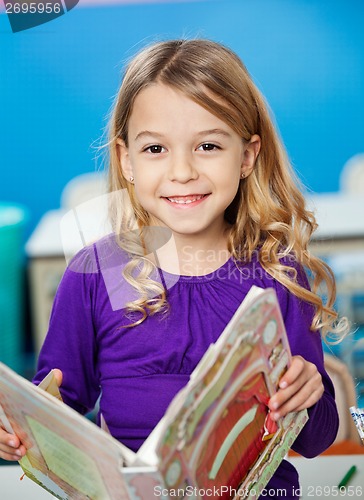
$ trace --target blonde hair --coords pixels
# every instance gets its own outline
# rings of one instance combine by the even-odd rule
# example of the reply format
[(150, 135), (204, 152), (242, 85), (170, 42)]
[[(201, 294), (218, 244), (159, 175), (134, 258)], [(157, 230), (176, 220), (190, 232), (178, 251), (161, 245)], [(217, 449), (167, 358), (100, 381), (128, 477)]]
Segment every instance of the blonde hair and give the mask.
[[(324, 338), (329, 331), (339, 335), (348, 329), (345, 319), (338, 320), (337, 314), (333, 308), (336, 292), (334, 275), (328, 265), (310, 253), (308, 247), (311, 236), (317, 226), (313, 213), (305, 209), (305, 201), (269, 113), (268, 107), (241, 60), (229, 49), (213, 41), (197, 39), (193, 40), (172, 40), (157, 43), (142, 50), (129, 64), (116, 100), (110, 124), (109, 137), (110, 158), (109, 185), (111, 191), (127, 188), (132, 205), (128, 210), (116, 204), (110, 208), (115, 233), (120, 237), (119, 244), (134, 257), (124, 272), (125, 278), (139, 291), (139, 299), (128, 304), (129, 310), (142, 312), (142, 318), (134, 324), (138, 324), (148, 315), (164, 310), (167, 303), (164, 286), (150, 278), (154, 265), (145, 258), (144, 232), (149, 222), (149, 216), (137, 200), (133, 186), (124, 179), (120, 167), (116, 141), (121, 138), (128, 146), (128, 124), (134, 101), (139, 92), (150, 84), (158, 82), (173, 87), (227, 123), (247, 143), (255, 133), (261, 137), (261, 149), (253, 172), (241, 182), (235, 198), (224, 214), (231, 226), (228, 248), (235, 260), (250, 261), (254, 251), (259, 250), (259, 260), (265, 270), (297, 297), (312, 304), (315, 308), (311, 330), (321, 329)], [(281, 258), (294, 254), (297, 261), (313, 275), (312, 292), (301, 286), (296, 280), (297, 270), (281, 263)], [(322, 284), (326, 286), (327, 300), (325, 304), (318, 292)], [(136, 219), (139, 229), (139, 237), (132, 229), (131, 222)]]

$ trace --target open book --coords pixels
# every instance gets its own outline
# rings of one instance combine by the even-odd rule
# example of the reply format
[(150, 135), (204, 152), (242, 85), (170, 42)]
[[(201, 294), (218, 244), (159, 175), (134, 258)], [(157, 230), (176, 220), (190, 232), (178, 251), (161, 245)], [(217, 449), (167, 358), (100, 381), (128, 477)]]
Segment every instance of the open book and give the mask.
[[(253, 287), (216, 343), (211, 345), (192, 374), (189, 382), (173, 399), (164, 416), (137, 453), (131, 451), (107, 433), (57, 399), (57, 391), (50, 374), (44, 382), (44, 389), (35, 386), (0, 363), (0, 419), (7, 430), (17, 434), (28, 450), (20, 464), (27, 475), (60, 499), (77, 499), (108, 500), (166, 498), (200, 498), (207, 495), (225, 498), (257, 498), (269, 480), (307, 420), (307, 411), (292, 413), (276, 422), (270, 419), (267, 403), (276, 390), (280, 378), (289, 365), (291, 356), (275, 290)], [(14, 484), (21, 496), (22, 483)]]

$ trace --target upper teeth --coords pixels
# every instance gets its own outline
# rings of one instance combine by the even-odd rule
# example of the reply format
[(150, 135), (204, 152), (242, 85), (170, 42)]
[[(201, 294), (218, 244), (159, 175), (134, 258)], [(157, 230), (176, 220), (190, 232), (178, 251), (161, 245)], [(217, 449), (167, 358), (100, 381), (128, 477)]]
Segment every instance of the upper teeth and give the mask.
[(181, 204), (188, 204), (194, 202), (203, 198), (205, 196), (203, 195), (197, 195), (199, 196), (192, 197), (188, 197), (168, 198), (168, 200), (174, 203)]

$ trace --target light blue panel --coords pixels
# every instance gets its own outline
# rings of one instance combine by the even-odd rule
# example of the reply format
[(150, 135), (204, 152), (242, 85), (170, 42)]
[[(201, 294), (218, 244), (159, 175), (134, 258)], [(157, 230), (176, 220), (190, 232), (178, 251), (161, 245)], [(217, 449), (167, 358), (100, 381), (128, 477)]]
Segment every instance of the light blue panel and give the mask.
[(291, 158), (305, 184), (315, 191), (332, 191), (338, 189), (339, 174), (345, 161), (354, 154), (363, 151), (364, 81), (364, 3), (360, 0), (331, 0), (327, 3), (320, 0), (207, 0), (197, 2), (114, 6), (95, 8), (77, 7), (67, 14), (43, 26), (15, 34), (11, 33), (6, 15), (0, 15), (0, 166), (1, 170), (0, 199), (19, 202), (29, 207), (32, 217), (29, 232), (45, 210), (58, 207), (62, 188), (73, 176), (97, 168), (97, 151), (92, 145), (99, 142), (114, 95), (117, 90), (124, 61), (145, 43), (163, 38), (187, 36), (211, 38), (229, 45), (243, 58), (257, 83), (269, 100)]

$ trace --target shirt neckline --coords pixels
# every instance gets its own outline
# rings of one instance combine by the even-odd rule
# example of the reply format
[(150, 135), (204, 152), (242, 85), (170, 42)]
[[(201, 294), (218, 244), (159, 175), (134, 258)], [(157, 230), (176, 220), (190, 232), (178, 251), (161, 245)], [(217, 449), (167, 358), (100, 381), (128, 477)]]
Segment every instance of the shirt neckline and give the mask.
[(174, 280), (179, 283), (202, 283), (217, 280), (226, 275), (229, 270), (234, 263), (234, 258), (231, 256), (224, 264), (215, 270), (207, 274), (201, 275), (178, 275), (167, 272), (162, 269), (158, 268), (158, 272), (163, 276), (165, 280)]

